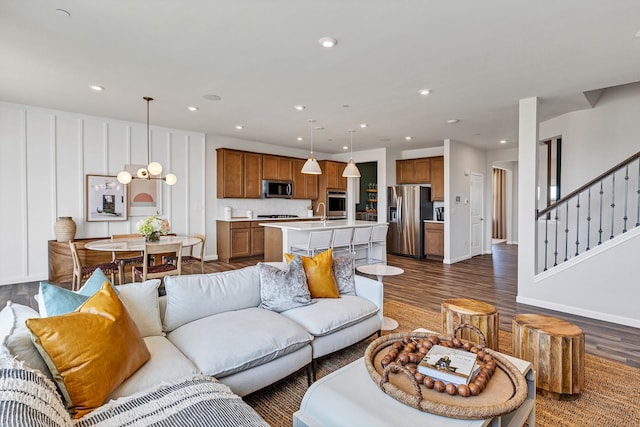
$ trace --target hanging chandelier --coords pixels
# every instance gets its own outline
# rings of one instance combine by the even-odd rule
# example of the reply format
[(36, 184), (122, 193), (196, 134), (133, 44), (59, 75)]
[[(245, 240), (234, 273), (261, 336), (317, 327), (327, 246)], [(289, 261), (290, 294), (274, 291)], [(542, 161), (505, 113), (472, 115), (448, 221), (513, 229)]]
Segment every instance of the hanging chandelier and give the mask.
[(177, 181), (176, 175), (170, 173), (163, 177), (161, 176), (163, 168), (161, 164), (157, 162), (150, 162), (150, 136), (149, 113), (149, 102), (154, 100), (150, 97), (143, 97), (147, 104), (146, 136), (147, 138), (146, 142), (147, 146), (147, 167), (138, 169), (135, 177), (131, 175), (128, 171), (121, 171), (117, 176), (118, 181), (123, 184), (128, 184), (134, 179), (144, 179), (148, 180), (153, 179), (157, 179), (162, 180), (169, 185), (174, 185)]
[(357, 166), (354, 162), (352, 156), (353, 158), (353, 136), (354, 130), (349, 130), (351, 143), (351, 152), (349, 161), (342, 174), (342, 177), (347, 177), (358, 178), (362, 176)]
[(301, 173), (306, 174), (320, 175), (322, 172), (318, 161), (314, 158), (313, 153), (313, 124), (316, 120), (310, 119), (309, 121), (311, 125), (311, 134), (310, 143), (311, 147), (310, 156), (303, 166)]

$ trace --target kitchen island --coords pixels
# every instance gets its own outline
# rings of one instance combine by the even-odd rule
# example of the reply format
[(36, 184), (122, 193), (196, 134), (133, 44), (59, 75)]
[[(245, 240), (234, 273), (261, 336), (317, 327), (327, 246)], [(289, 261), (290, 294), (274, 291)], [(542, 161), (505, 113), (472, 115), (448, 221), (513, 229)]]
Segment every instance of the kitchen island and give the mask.
[[(311, 231), (332, 230), (344, 228), (370, 227), (379, 223), (368, 221), (329, 220), (327, 221), (308, 221), (286, 222), (266, 222), (258, 224), (264, 227), (264, 239), (265, 243), (264, 252), (264, 261), (283, 261), (284, 257), (283, 253), (289, 253), (292, 245), (307, 243)], [(376, 254), (376, 258), (381, 259), (386, 259), (386, 246), (376, 248), (382, 253)]]

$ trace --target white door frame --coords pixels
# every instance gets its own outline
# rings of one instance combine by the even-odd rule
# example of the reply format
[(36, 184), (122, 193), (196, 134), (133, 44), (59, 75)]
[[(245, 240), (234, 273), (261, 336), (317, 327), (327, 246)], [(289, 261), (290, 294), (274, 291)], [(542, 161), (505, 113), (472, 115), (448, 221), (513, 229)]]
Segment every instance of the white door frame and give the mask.
[(470, 225), (469, 251), (470, 257), (483, 254), (484, 240), (484, 197), (484, 175), (473, 171), (470, 175), (470, 203), (469, 207)]

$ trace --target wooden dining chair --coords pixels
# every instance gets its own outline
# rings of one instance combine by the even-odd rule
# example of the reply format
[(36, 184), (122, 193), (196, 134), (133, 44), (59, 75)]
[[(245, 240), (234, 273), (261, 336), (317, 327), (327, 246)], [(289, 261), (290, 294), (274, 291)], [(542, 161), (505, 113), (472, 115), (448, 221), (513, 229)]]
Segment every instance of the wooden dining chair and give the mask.
[[(192, 265), (199, 263), (200, 267), (201, 273), (204, 274), (204, 252), (206, 237), (205, 235), (197, 233), (193, 233), (193, 237), (199, 239), (200, 243), (189, 247), (189, 255), (182, 255), (182, 265), (190, 265), (190, 273), (193, 273), (193, 269)], [(177, 257), (172, 255), (164, 258), (166, 263), (170, 263), (177, 264)], [(194, 247), (200, 244), (200, 250), (199, 257), (194, 256)]]
[[(182, 269), (182, 242), (176, 243), (146, 243), (143, 258), (143, 262), (142, 266), (132, 266), (132, 281), (135, 282), (137, 277), (143, 281), (154, 278), (161, 278), (171, 275), (181, 275)], [(177, 258), (176, 264), (164, 262), (159, 264), (151, 265), (149, 259), (155, 255), (159, 255), (174, 254)]]
[[(119, 264), (120, 284), (123, 284), (125, 281), (125, 268), (136, 265), (138, 266), (142, 266), (143, 260), (143, 251), (141, 251), (139, 256), (127, 257), (118, 256), (118, 252), (112, 251), (112, 262)], [(111, 237), (111, 241), (126, 240), (137, 238), (143, 239), (143, 235), (137, 234), (113, 234)], [(152, 258), (152, 263), (156, 259)]]
[(91, 265), (84, 266), (81, 261), (78, 253), (78, 249), (75, 242), (69, 240), (69, 245), (73, 263), (72, 290), (76, 291), (80, 289), (83, 280), (89, 278), (96, 269), (100, 268), (105, 275), (111, 275), (111, 281), (113, 285), (115, 282), (115, 275), (117, 272), (120, 282), (122, 279), (120, 273), (118, 264), (113, 262)]

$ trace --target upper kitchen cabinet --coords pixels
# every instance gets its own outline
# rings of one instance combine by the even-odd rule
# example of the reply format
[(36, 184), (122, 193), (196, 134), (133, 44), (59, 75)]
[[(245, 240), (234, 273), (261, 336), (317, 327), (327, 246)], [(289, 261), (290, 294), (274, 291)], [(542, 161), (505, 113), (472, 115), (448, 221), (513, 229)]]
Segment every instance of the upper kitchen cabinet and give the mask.
[(262, 166), (263, 164), (262, 175), (262, 179), (281, 180), (293, 180), (293, 175), (292, 171), (294, 158), (284, 157), (269, 155), (262, 155)]
[(217, 150), (217, 198), (261, 198), (262, 158), (261, 154), (221, 148)]
[(429, 158), (431, 159), (431, 201), (444, 201), (444, 158), (443, 156)]
[(303, 159), (293, 159), (293, 199), (309, 199), (314, 200), (318, 198), (318, 175), (304, 174), (301, 171), (306, 161)]
[(326, 190), (329, 189), (334, 189), (346, 191), (347, 189), (347, 179), (341, 175), (346, 165), (346, 163), (324, 160), (319, 162), (323, 173), (320, 176), (320, 187)]
[(396, 160), (396, 184), (422, 184), (431, 182), (431, 158), (420, 158), (416, 159), (412, 159)]

